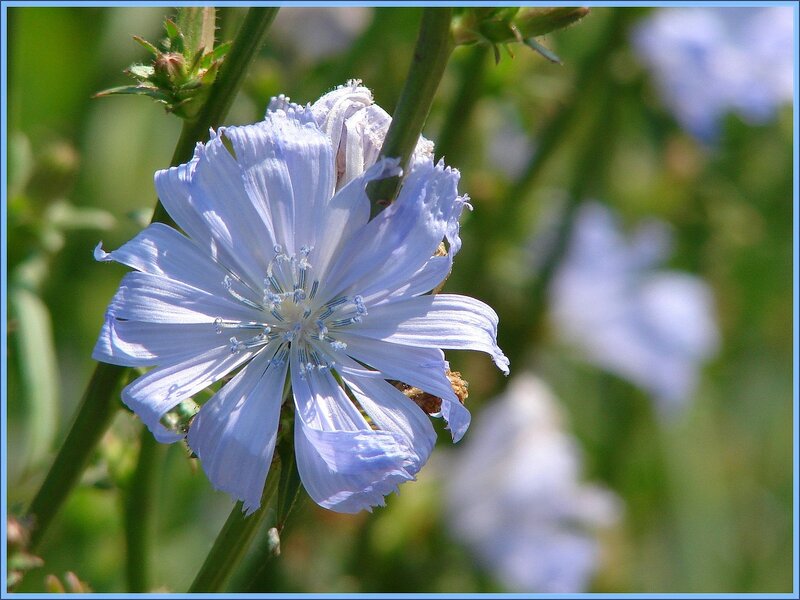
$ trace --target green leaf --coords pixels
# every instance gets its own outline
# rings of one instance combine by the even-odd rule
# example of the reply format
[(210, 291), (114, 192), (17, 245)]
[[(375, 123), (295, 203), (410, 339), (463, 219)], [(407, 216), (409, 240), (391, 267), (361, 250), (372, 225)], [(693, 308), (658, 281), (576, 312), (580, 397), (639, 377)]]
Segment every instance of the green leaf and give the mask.
[(199, 66), (202, 69), (210, 69), (215, 63), (218, 67), (231, 47), (231, 42), (226, 42), (215, 47), (213, 51), (205, 54), (200, 61)]
[(12, 280), (8, 293), (9, 309), (16, 323), (13, 337), (18, 355), (18, 365), (21, 382), (21, 391), (26, 408), (27, 458), (28, 465), (33, 466), (47, 458), (52, 449), (57, 431), (59, 410), (58, 388), (59, 381), (50, 314), (44, 302), (32, 291)]
[(146, 40), (139, 36), (135, 35), (133, 37), (134, 40), (150, 52), (156, 57), (160, 53), (158, 49), (152, 44)]
[(524, 40), (524, 44), (531, 48), (548, 60), (554, 63), (558, 64), (562, 64), (561, 59), (553, 52), (549, 49), (540, 44), (533, 38), (528, 39)]
[(140, 95), (144, 95), (162, 102), (169, 102), (170, 98), (169, 96), (158, 88), (151, 86), (139, 85), (141, 86), (123, 86), (112, 88), (96, 93), (92, 98), (98, 98), (113, 95), (121, 95), (125, 94)]
[(171, 19), (165, 19), (165, 28), (168, 38), (166, 44), (168, 46), (167, 51), (176, 53), (184, 54), (185, 50), (185, 39), (179, 27)]
[(154, 74), (154, 69), (152, 65), (144, 65), (134, 64), (129, 67), (125, 72), (130, 75), (134, 77), (139, 79), (146, 80)]
[(170, 19), (165, 19), (164, 26), (167, 36), (171, 40), (180, 36), (180, 32), (178, 26)]

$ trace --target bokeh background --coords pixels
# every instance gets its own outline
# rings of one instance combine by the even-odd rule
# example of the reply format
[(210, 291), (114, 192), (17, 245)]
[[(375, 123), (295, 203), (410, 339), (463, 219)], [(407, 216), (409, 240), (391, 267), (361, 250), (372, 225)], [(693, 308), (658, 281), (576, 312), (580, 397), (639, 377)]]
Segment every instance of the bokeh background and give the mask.
[[(563, 60), (557, 65), (519, 44), (496, 60), (483, 46), (455, 49), (423, 132), (462, 174), (461, 191), (471, 196), (474, 210), (462, 219), (463, 248), (445, 290), (484, 299), (500, 314), (499, 343), (511, 360), (512, 375), (506, 380), (483, 355), (449, 352), (450, 363), (468, 380), (473, 427), (457, 446), (437, 422), (439, 442), (429, 465), (382, 509), (354, 516), (327, 513), (302, 494), (283, 535), (280, 558), (269, 558), (262, 530), (231, 585), (239, 591), (328, 592), (787, 592), (792, 590), (792, 438), (793, 8), (771, 9), (594, 8), (582, 22), (539, 40)], [(126, 83), (122, 68), (148, 57), (131, 35), (157, 40), (168, 8), (8, 8), (8, 501), (11, 514), (22, 514), (48, 468), (94, 367), (90, 355), (104, 312), (125, 270), (91, 259), (97, 241), (115, 249), (146, 224), (154, 205), (153, 172), (168, 165), (181, 126), (178, 119), (143, 97), (90, 98), (98, 90)], [(227, 122), (250, 123), (260, 119), (270, 96), (282, 93), (307, 103), (350, 78), (360, 78), (389, 113), (397, 102), (417, 34), (420, 8), (283, 8)], [(98, 593), (126, 590), (123, 503), (138, 453), (140, 422), (121, 405), (114, 424), (38, 552), (45, 564), (28, 572), (17, 591), (44, 591), (46, 575), (73, 572)], [(161, 450), (156, 498), (155, 542), (150, 557), (153, 590), (184, 591), (192, 580), (234, 502), (211, 486), (181, 443)], [(218, 40), (232, 39), (245, 9), (220, 8)]]

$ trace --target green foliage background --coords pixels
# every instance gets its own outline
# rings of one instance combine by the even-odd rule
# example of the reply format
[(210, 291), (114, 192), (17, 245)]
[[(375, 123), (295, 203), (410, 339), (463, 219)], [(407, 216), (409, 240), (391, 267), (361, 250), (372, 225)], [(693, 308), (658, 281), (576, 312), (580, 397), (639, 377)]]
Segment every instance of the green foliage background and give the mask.
[[(633, 23), (648, 10), (595, 8), (583, 22), (543, 40), (564, 60), (560, 67), (518, 45), (495, 66), (489, 52), (458, 47), (448, 67), (424, 134), (437, 141), (449, 122), (458, 125), (439, 148), (463, 174), (461, 190), (471, 195), (475, 210), (462, 221), (464, 247), (445, 290), (488, 300), (501, 316), (500, 344), (512, 360), (512, 374), (532, 367), (554, 387), (586, 456), (586, 477), (611, 487), (626, 503), (623, 523), (603, 536), (603, 557), (591, 590), (606, 592), (787, 592), (792, 584), (792, 114), (787, 106), (772, 124), (752, 128), (731, 115), (717, 148), (702, 147), (671, 120), (624, 37), (601, 62), (596, 60), (612, 13), (627, 10)], [(20, 514), (39, 485), (68, 427), (93, 366), (90, 355), (106, 307), (125, 269), (92, 261), (92, 250), (101, 238), (106, 248), (116, 248), (140, 230), (154, 205), (153, 172), (168, 165), (181, 123), (139, 96), (90, 100), (98, 90), (125, 83), (121, 68), (147, 57), (130, 35), (158, 39), (165, 8), (11, 8), (8, 13), (9, 89), (8, 278), (9, 282), (8, 493), (10, 512)], [(528, 309), (533, 281), (523, 253), (529, 237), (544, 213), (576, 186), (617, 209), (627, 224), (654, 214), (675, 225), (676, 251), (670, 266), (700, 274), (713, 286), (723, 343), (718, 357), (706, 366), (699, 389), (685, 412), (672, 420), (657, 419), (651, 399), (629, 384), (581, 363), (555, 342), (547, 323), (539, 327)], [(286, 527), (280, 559), (265, 560), (261, 534), (234, 584), (238, 589), (297, 592), (479, 592), (504, 590), (446, 532), (440, 495), (441, 481), (422, 472), (419, 482), (407, 484), (373, 515), (347, 516), (326, 512), (304, 497)], [(297, 50), (303, 44), (277, 22), (227, 122), (248, 123), (260, 119), (269, 97), (282, 92), (305, 103), (352, 77), (361, 78), (390, 113), (398, 99), (417, 32), (419, 8), (381, 8), (370, 11), (365, 30), (342, 51), (313, 61)], [(45, 565), (28, 573), (18, 591), (42, 591), (45, 574), (73, 571), (96, 591), (125, 591), (122, 504), (138, 451), (139, 421), (122, 409), (88, 470), (58, 517), (40, 551)], [(233, 503), (225, 494), (213, 490), (182, 444), (164, 451), (155, 500), (157, 524), (151, 564), (156, 589), (182, 592), (190, 583)], [(509, 119), (535, 141), (562, 109), (572, 106), (572, 120), (557, 132), (555, 151), (529, 186), (519, 186), (491, 164), (487, 148), (499, 123)], [(469, 407), (478, 421), (482, 408), (507, 384), (484, 357), (450, 352), (451, 363), (470, 381)], [(231, 39), (244, 10), (224, 8), (218, 39)], [(458, 91), (465, 77), (475, 98), (471, 112), (457, 109)], [(592, 175), (575, 165), (593, 144), (600, 164)], [(577, 76), (591, 64), (591, 89), (577, 87)], [(436, 453), (459, 452), (442, 433)], [(604, 123), (601, 136), (591, 135), (598, 121)]]

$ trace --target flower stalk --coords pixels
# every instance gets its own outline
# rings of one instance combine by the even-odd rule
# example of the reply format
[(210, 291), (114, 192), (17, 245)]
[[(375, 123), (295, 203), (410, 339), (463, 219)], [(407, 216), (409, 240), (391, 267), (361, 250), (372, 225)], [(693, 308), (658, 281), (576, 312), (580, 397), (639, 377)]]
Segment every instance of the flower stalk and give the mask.
[(190, 588), (188, 593), (210, 593), (222, 591), (230, 576), (245, 554), (252, 540), (269, 509), (270, 500), (278, 488), (281, 473), (283, 466), (279, 460), (275, 460), (270, 468), (261, 500), (261, 507), (247, 517), (243, 511), (243, 501), (237, 501), (215, 541), (213, 546)]
[[(452, 14), (452, 8), (426, 8), (423, 13), (419, 33), (407, 79), (392, 117), (392, 121), (381, 149), (381, 156), (400, 158), (400, 165), (405, 171), (429, 113), (437, 89), (454, 46), (450, 30)], [(375, 216), (393, 201), (399, 189), (400, 177), (392, 177), (371, 183), (367, 189), (371, 202), (371, 217)]]
[(157, 442), (147, 428), (142, 428), (140, 439), (140, 449), (136, 468), (129, 482), (125, 500), (126, 569), (129, 592), (144, 593), (151, 589), (151, 578), (149, 552), (152, 542), (155, 524), (154, 497), (159, 468), (167, 447)]
[[(32, 523), (31, 550), (39, 544), (53, 518), (78, 480), (119, 405), (112, 398), (128, 368), (100, 362), (96, 368), (84, 394), (79, 410), (67, 436), (41, 486), (28, 508), (26, 519)], [(268, 29), (278, 11), (278, 7), (250, 8), (219, 74), (213, 84), (206, 102), (195, 121), (185, 123), (173, 156), (172, 165), (177, 165), (190, 159), (196, 142), (208, 139), (208, 128), (217, 126), (225, 116)], [(158, 201), (151, 221), (175, 224)]]

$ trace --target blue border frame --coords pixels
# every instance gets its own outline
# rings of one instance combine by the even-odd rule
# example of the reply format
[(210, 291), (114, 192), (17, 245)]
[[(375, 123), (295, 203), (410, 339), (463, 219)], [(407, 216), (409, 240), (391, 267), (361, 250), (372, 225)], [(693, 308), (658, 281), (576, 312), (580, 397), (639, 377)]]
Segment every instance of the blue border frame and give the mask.
[[(799, 224), (800, 178), (797, 165), (800, 130), (798, 119), (800, 88), (800, 7), (792, 1), (757, 2), (741, 0), (737, 1), (673, 2), (666, 1), (636, 2), (612, 1), (607, 2), (554, 0), (550, 2), (482, 1), (478, 0), (427, 2), (415, 0), (366, 2), (347, 0), (335, 2), (340, 6), (385, 6), (389, 7), (442, 5), (447, 6), (517, 6), (522, 5), (612, 7), (689, 7), (712, 6), (722, 7), (791, 6), (794, 12), (794, 47), (795, 53), (794, 76), (793, 138), (795, 165), (793, 177), (793, 332), (795, 347), (793, 359), (793, 493), (793, 547), (794, 557), (793, 592), (768, 594), (754, 593), (725, 594), (720, 593), (669, 594), (536, 594), (536, 598), (690, 598), (705, 599), (728, 598), (798, 598), (799, 588), (798, 560), (800, 556), (800, 539), (798, 532), (800, 489), (798, 482), (799, 467), (798, 402), (799, 387), (797, 342), (799, 332), (798, 305), (800, 301), (798, 271), (800, 256), (798, 241), (800, 234)], [(330, 6), (332, 2), (316, 1), (276, 2), (210, 2), (206, 0), (176, 0), (172, 2), (141, 0), (131, 2), (92, 0), (59, 1), (3, 0), (1, 4), (0, 27), (0, 47), (2, 115), (0, 119), (0, 156), (6, 158), (8, 137), (7, 72), (8, 53), (7, 42), (7, 7), (82, 7), (103, 6), (116, 7), (129, 6), (162, 7), (211, 5), (248, 6), (258, 5), (265, 6), (288, 5), (301, 7)], [(7, 362), (8, 358), (7, 337), (7, 162), (3, 159), (0, 168), (2, 195), (0, 202), (0, 289), (2, 293), (0, 300), (0, 359), (0, 387), (2, 410), (2, 450), (0, 506), (4, 515), (0, 524), (1, 546), (0, 598), (8, 597), (6, 572), (7, 558), (6, 541), (7, 489)], [(531, 598), (531, 594), (293, 594), (292, 598), (416, 598), (425, 597), (448, 598)], [(176, 598), (249, 598), (286, 597), (288, 594), (169, 594)], [(98, 598), (163, 598), (164, 594), (126, 594), (98, 593), (91, 596)], [(70, 597), (62, 594), (28, 594), (14, 593), (13, 598), (47, 598)]]

